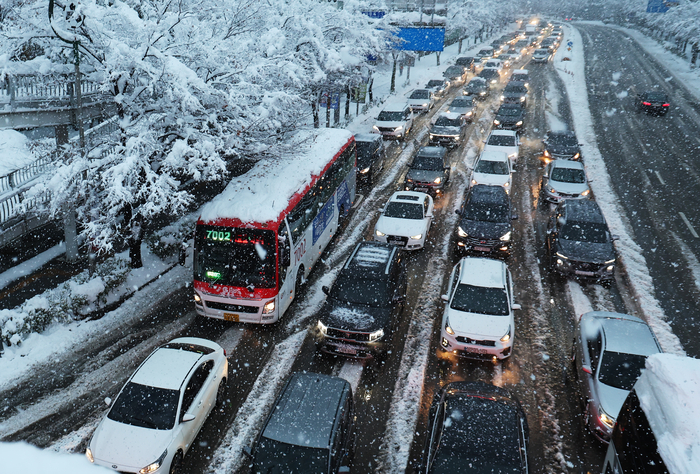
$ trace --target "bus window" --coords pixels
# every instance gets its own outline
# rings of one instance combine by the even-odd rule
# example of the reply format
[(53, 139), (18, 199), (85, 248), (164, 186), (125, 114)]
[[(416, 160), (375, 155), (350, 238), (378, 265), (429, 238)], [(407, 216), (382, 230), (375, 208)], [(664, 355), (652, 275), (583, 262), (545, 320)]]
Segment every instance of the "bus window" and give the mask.
[(279, 287), (281, 288), (287, 276), (287, 270), (291, 262), (291, 244), (286, 221), (281, 223), (278, 234), (279, 258), (279, 264), (280, 268), (279, 277)]

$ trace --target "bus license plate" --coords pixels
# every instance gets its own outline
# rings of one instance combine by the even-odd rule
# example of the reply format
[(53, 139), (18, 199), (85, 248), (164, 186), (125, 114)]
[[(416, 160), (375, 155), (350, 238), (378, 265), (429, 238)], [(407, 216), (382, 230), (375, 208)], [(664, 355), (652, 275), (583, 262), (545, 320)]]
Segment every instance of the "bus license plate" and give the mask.
[(239, 322), (239, 314), (231, 313), (224, 313), (224, 320), (227, 321), (235, 322)]

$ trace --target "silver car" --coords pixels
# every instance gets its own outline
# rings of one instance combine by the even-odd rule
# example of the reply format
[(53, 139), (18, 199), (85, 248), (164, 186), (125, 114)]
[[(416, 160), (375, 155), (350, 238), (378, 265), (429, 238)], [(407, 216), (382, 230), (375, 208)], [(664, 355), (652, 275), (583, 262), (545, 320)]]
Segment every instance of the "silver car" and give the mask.
[(578, 388), (585, 424), (600, 441), (607, 443), (622, 405), (645, 365), (646, 357), (663, 351), (648, 325), (638, 317), (614, 312), (596, 311), (583, 314), (578, 323), (572, 348), (571, 365), (567, 370), (568, 379)]

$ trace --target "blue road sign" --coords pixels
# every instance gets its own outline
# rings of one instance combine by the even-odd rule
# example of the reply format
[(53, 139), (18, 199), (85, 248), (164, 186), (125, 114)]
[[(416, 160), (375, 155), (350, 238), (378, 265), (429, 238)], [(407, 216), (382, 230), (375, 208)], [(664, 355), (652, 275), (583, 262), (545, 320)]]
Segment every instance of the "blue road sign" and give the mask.
[(393, 49), (408, 51), (443, 51), (444, 47), (445, 28), (438, 28), (428, 27), (420, 28), (404, 27), (399, 29), (397, 36), (397, 40), (394, 42)]
[(385, 16), (386, 12), (382, 11), (363, 11), (362, 13), (371, 18), (381, 19)]
[(651, 13), (663, 13), (667, 12), (669, 8), (668, 8), (666, 0), (649, 0), (647, 7), (646, 12)]
[(572, 47), (573, 45), (573, 41), (569, 40), (567, 43), (568, 48), (569, 47)]

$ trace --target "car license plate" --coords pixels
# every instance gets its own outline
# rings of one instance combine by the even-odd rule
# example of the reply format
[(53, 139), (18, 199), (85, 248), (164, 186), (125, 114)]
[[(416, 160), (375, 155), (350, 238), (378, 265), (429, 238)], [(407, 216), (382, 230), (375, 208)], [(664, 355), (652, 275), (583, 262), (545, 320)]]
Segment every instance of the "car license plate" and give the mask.
[(595, 272), (588, 271), (584, 271), (576, 270), (575, 273), (576, 275), (587, 276), (594, 276), (596, 275)]
[(351, 355), (357, 355), (357, 349), (354, 348), (349, 346), (341, 346), (336, 346), (336, 350), (341, 353)]
[(239, 322), (239, 314), (231, 313), (224, 313), (224, 320), (227, 321), (235, 322)]
[(403, 245), (403, 242), (401, 240), (389, 239), (388, 242), (389, 244), (398, 245)]
[(473, 248), (475, 251), (479, 251), (488, 252), (490, 249), (487, 247), (478, 246), (474, 246)]
[(418, 187), (414, 188), (414, 191), (419, 192), (427, 192), (428, 190), (428, 188), (424, 187)]
[(487, 352), (487, 350), (483, 348), (477, 347), (471, 347), (473, 348), (469, 348), (469, 351), (474, 353), (481, 354), (486, 354)]

